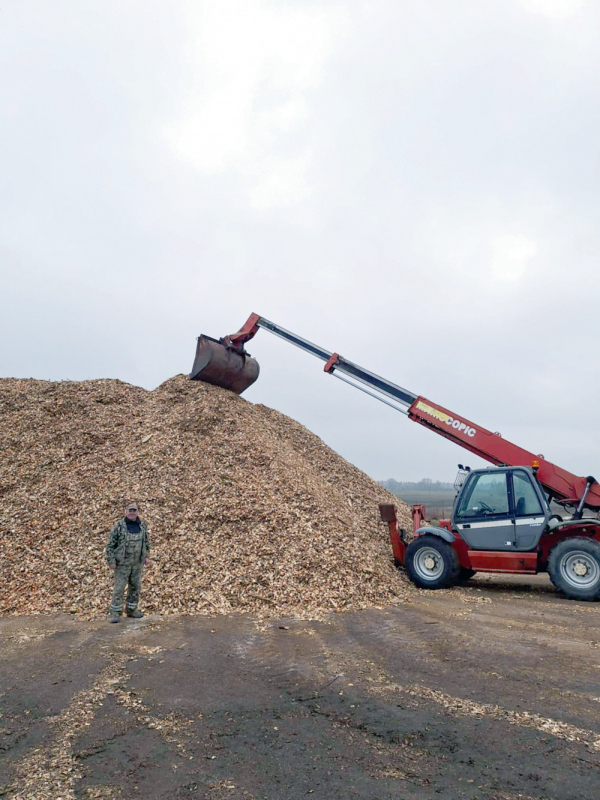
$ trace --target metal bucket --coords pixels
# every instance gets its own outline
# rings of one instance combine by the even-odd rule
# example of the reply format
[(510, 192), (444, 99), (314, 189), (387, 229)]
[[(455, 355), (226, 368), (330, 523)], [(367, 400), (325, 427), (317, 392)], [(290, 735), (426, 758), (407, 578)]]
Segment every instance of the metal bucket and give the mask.
[(242, 354), (234, 348), (205, 335), (201, 335), (198, 339), (196, 354), (192, 370), (189, 376), (191, 380), (198, 380), (222, 387), (240, 394), (257, 380), (259, 373), (259, 367), (258, 362), (247, 354)]

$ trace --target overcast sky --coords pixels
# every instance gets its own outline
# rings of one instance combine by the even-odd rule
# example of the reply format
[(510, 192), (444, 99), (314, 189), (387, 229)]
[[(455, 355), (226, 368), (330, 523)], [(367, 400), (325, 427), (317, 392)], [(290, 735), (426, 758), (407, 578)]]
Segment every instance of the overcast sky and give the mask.
[[(599, 284), (600, 6), (591, 0), (169, 0), (4, 0), (0, 8), (0, 376), (51, 379), (118, 378), (150, 389), (192, 366), (196, 336), (231, 334), (253, 311), (581, 475), (600, 474)], [(464, 451), (322, 372), (322, 363), (262, 330), (248, 348), (261, 364), (261, 379), (243, 395), (294, 417), (375, 478), (453, 480), (458, 462), (482, 464)]]

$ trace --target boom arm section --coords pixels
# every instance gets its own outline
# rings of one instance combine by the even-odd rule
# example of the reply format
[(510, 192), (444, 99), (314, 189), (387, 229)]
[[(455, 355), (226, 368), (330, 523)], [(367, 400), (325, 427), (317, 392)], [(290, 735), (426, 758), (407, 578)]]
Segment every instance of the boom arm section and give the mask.
[[(408, 411), (409, 418), (447, 438), (478, 456), (498, 466), (527, 466), (538, 465), (537, 477), (546, 491), (559, 501), (569, 501), (573, 504), (577, 504), (585, 494), (590, 479), (576, 476), (546, 460), (543, 456), (534, 454), (521, 448), (502, 438), (499, 433), (493, 433), (469, 421), (420, 396)], [(585, 505), (594, 510), (600, 510), (600, 491), (597, 483), (593, 482), (587, 493)]]
[(331, 353), (317, 346), (256, 314), (252, 314), (239, 332), (225, 338), (226, 343), (242, 348), (262, 327), (325, 362), (324, 370), (405, 414), (412, 420), (447, 438), (476, 455), (498, 466), (527, 466), (538, 465), (537, 477), (544, 488), (554, 499), (572, 504), (583, 504), (593, 510), (600, 511), (600, 486), (591, 478), (579, 477), (551, 463), (540, 455), (536, 455), (505, 440), (497, 433), (493, 433), (438, 405), (372, 373), (335, 353)]
[[(288, 342), (326, 362), (324, 370), (349, 383), (359, 389), (406, 414), (406, 409), (397, 407), (396, 402), (408, 407), (417, 399), (416, 395), (389, 381), (380, 377), (334, 353), (328, 351), (265, 319), (256, 314), (252, 314), (240, 331), (225, 338), (225, 342), (234, 346), (241, 346), (254, 337), (260, 328), (264, 328)], [(355, 380), (373, 389), (383, 397), (374, 394), (335, 373), (334, 369)]]

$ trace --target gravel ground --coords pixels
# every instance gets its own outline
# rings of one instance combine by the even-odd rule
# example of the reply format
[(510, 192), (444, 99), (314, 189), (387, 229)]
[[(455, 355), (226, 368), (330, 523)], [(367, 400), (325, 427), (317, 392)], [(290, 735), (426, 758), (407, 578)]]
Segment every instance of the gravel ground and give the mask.
[(114, 625), (63, 615), (0, 618), (3, 659), (0, 668), (0, 796), (8, 798), (211, 798), (294, 800), (298, 798), (431, 798), (596, 800), (600, 791), (600, 605), (568, 601), (555, 594), (546, 578), (478, 578), (468, 586), (440, 592), (419, 592), (406, 603), (385, 609), (333, 614), (324, 621), (260, 619), (251, 615), (172, 617), (151, 616)]

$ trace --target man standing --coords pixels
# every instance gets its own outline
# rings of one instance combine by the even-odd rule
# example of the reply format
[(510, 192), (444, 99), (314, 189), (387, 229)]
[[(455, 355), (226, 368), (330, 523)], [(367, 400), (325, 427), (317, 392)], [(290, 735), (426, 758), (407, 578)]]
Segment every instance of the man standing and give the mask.
[(137, 609), (141, 585), (141, 576), (143, 567), (147, 562), (150, 547), (146, 523), (139, 518), (137, 504), (131, 503), (126, 508), (126, 516), (116, 524), (110, 533), (106, 549), (106, 555), (109, 567), (114, 569), (114, 589), (110, 609), (110, 622), (119, 623), (123, 607), (123, 595), (125, 587), (128, 587), (126, 606), (127, 617), (142, 618), (144, 614)]

